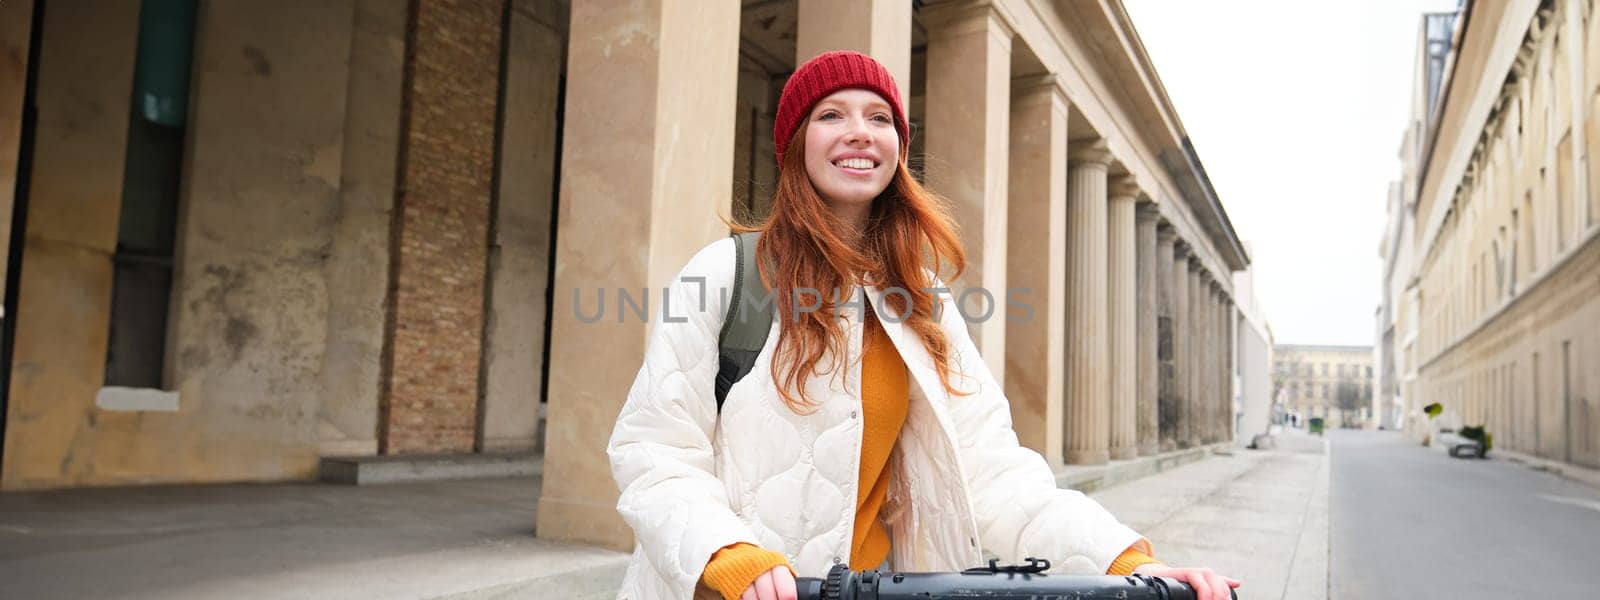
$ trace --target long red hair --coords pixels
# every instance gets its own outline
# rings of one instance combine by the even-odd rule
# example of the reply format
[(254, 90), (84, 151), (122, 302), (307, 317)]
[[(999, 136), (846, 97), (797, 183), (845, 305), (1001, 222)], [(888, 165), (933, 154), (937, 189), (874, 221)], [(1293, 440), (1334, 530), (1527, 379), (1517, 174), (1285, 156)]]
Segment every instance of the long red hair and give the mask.
[[(773, 293), (778, 317), (784, 321), (770, 367), (782, 400), (794, 413), (807, 413), (818, 406), (806, 394), (803, 383), (812, 374), (835, 373), (848, 354), (847, 334), (836, 314), (836, 304), (849, 299), (836, 298), (871, 274), (871, 283), (881, 289), (905, 290), (911, 299), (908, 314), (905, 294), (884, 294), (884, 301), (921, 340), (934, 362), (941, 383), (950, 393), (965, 394), (952, 386), (948, 359), (950, 344), (934, 316), (942, 300), (930, 291), (934, 277), (947, 266), (957, 278), (965, 267), (965, 254), (945, 200), (923, 187), (907, 168), (908, 143), (902, 139), (894, 176), (889, 186), (875, 199), (859, 245), (839, 235), (846, 225), (830, 210), (809, 179), (804, 164), (807, 121), (803, 119), (782, 156), (771, 214), (755, 226), (732, 224), (736, 231), (762, 231), (756, 250), (762, 280)], [(818, 290), (822, 296), (818, 310), (797, 313), (795, 290)], [(825, 352), (833, 357), (831, 364), (819, 369)], [(807, 307), (818, 300), (807, 297)]]

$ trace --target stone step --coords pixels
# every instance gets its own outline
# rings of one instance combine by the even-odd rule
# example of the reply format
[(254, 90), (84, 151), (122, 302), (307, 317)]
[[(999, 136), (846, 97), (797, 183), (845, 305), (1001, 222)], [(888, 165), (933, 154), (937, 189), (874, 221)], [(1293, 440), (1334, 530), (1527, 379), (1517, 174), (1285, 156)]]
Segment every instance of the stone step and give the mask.
[(324, 482), (351, 485), (365, 485), (404, 482), (526, 476), (542, 474), (542, 456), (527, 452), (509, 453), (401, 455), (324, 457), (320, 460), (319, 477)]
[(1103, 465), (1069, 465), (1059, 468), (1055, 474), (1058, 487), (1085, 492), (1097, 490), (1144, 477), (1203, 459), (1212, 454), (1226, 454), (1232, 451), (1231, 443), (1221, 442), (1194, 448), (1177, 450), (1126, 460), (1116, 460)]

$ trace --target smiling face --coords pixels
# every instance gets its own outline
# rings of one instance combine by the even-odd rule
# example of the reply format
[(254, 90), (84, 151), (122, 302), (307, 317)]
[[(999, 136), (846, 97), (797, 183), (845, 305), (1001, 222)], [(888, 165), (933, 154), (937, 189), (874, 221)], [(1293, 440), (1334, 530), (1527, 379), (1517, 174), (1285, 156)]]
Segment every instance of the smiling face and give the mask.
[(834, 93), (817, 102), (808, 116), (804, 143), (805, 169), (814, 187), (836, 214), (866, 216), (872, 202), (890, 184), (898, 167), (899, 139), (894, 122), (893, 110), (885, 100), (873, 92), (859, 89), (846, 89)]

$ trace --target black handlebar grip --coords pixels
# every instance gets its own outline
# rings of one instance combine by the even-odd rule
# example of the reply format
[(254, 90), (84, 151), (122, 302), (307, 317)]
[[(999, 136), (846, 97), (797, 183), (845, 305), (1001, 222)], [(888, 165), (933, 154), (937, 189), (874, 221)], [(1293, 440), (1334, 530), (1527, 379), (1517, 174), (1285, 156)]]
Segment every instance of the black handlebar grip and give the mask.
[[(1137, 575), (1117, 576), (1048, 575), (1028, 573), (905, 573), (867, 571), (858, 573), (836, 566), (826, 578), (796, 578), (798, 600), (924, 600), (946, 598), (1001, 600), (1029, 600), (1041, 597), (1070, 597), (1082, 600), (1195, 600), (1196, 595), (1192, 587), (1175, 579)], [(1230, 589), (1230, 597), (1237, 600), (1237, 593)]]

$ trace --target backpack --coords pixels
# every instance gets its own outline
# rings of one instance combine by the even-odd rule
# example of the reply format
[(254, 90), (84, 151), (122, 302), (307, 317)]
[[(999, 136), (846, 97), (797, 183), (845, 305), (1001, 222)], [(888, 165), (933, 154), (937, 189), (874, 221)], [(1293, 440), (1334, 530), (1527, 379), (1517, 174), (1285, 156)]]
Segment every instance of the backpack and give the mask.
[(719, 368), (715, 381), (715, 392), (718, 414), (732, 385), (749, 373), (766, 341), (776, 312), (776, 307), (770, 292), (762, 281), (756, 263), (756, 246), (761, 232), (731, 234), (736, 246), (736, 271), (727, 312), (719, 336)]

